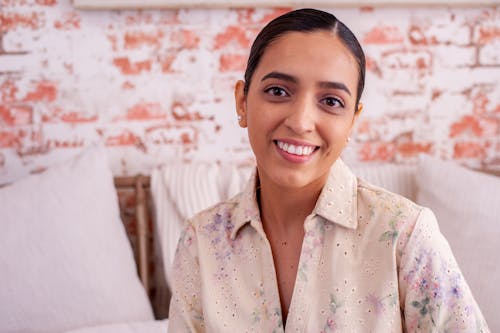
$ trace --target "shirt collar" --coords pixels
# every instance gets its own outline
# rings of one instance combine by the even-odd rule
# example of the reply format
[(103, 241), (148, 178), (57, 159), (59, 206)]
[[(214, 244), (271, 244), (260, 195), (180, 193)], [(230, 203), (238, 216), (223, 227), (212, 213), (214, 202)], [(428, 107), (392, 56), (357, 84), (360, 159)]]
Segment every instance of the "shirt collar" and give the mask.
[[(357, 228), (357, 179), (343, 161), (339, 158), (331, 168), (326, 182), (316, 203), (313, 213), (322, 217), (329, 222), (338, 224), (345, 227), (353, 229)], [(238, 232), (245, 224), (250, 223), (256, 228), (258, 232), (263, 232), (261, 224), (260, 215), (256, 197), (257, 179), (257, 171), (255, 169), (242, 192), (232, 199), (235, 206), (232, 219), (234, 227), (230, 235), (231, 239), (235, 238)]]
[(331, 168), (326, 182), (320, 194), (313, 212), (314, 213), (321, 216), (327, 220), (345, 227), (353, 229), (357, 228), (357, 178), (339, 157)]
[(233, 213), (234, 214), (232, 219), (234, 227), (230, 236), (233, 241), (240, 228), (241, 229), (246, 223), (252, 223), (254, 226), (261, 225), (260, 212), (258, 207), (256, 194), (257, 184), (257, 170), (255, 168), (251, 175), (249, 180), (242, 191), (238, 195), (234, 197), (233, 201), (236, 206), (235, 207)]

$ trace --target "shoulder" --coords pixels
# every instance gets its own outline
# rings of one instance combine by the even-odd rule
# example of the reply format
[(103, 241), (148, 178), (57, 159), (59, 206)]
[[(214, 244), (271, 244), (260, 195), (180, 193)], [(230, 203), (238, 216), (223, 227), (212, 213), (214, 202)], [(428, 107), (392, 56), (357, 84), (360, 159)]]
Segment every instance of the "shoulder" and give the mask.
[(235, 210), (238, 206), (240, 201), (241, 193), (229, 199), (220, 202), (216, 204), (206, 208), (196, 214), (192, 217), (188, 219), (189, 224), (196, 230), (201, 229), (213, 223), (215, 218), (216, 220), (218, 216), (224, 216), (228, 217), (232, 216)]
[(394, 193), (378, 186), (374, 185), (363, 179), (358, 177), (357, 180), (357, 189), (358, 205), (364, 205), (369, 207), (374, 212), (381, 214), (388, 214), (390, 215), (395, 213), (404, 214), (408, 216), (417, 217), (424, 208), (404, 196)]
[(425, 230), (425, 234), (440, 233), (435, 216), (430, 209), (419, 205), (412, 201), (400, 195), (374, 185), (362, 179), (358, 179), (357, 195), (358, 205), (358, 213), (362, 216), (367, 216), (366, 222), (371, 224), (374, 231), (378, 232), (379, 241), (386, 241), (397, 247), (399, 255), (408, 246), (410, 239), (413, 238), (415, 233), (421, 234)]

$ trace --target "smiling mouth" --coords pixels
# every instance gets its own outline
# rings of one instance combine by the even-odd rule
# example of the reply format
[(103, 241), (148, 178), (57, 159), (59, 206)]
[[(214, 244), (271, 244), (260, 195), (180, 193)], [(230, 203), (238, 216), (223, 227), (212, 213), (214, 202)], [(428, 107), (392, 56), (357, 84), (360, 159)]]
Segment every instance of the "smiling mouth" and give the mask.
[(280, 150), (284, 151), (290, 154), (300, 156), (308, 156), (312, 154), (313, 152), (319, 148), (318, 146), (302, 145), (296, 145), (288, 143), (283, 142), (278, 140), (274, 140), (274, 142)]

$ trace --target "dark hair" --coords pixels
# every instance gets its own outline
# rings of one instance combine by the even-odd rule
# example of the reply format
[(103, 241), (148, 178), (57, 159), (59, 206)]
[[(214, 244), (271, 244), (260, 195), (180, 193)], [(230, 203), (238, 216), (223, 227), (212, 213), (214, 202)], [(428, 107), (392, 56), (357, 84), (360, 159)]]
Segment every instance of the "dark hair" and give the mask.
[(356, 100), (356, 111), (364, 87), (365, 75), (365, 58), (364, 53), (358, 41), (350, 29), (333, 15), (329, 13), (314, 9), (306, 8), (297, 10), (291, 11), (274, 19), (270, 22), (260, 31), (252, 45), (244, 77), (245, 79), (244, 93), (247, 94), (253, 74), (260, 61), (262, 56), (269, 44), (288, 32), (312, 32), (320, 30), (325, 30), (333, 32), (351, 52), (357, 63), (359, 73)]

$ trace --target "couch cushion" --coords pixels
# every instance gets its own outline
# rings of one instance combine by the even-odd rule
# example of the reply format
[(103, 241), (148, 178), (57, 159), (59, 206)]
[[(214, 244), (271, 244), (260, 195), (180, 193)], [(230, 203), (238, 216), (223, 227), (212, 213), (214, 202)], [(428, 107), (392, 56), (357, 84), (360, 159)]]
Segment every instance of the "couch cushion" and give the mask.
[(500, 332), (500, 317), (497, 313), (500, 306), (500, 299), (498, 295), (498, 287), (500, 283), (500, 269), (498, 258), (500, 251), (500, 178), (469, 170), (450, 162), (446, 162), (427, 156), (421, 156), (417, 169), (417, 202), (432, 209), (437, 217), (442, 232), (448, 240), (460, 267), (487, 321), (492, 332)]
[(91, 148), (70, 162), (52, 168), (41, 174), (30, 176), (0, 190), (0, 268), (0, 332), (57, 332), (80, 327), (116, 322), (149, 320), (153, 319), (152, 311), (145, 292), (137, 276), (132, 251), (119, 215), (118, 203), (112, 177), (103, 148)]

